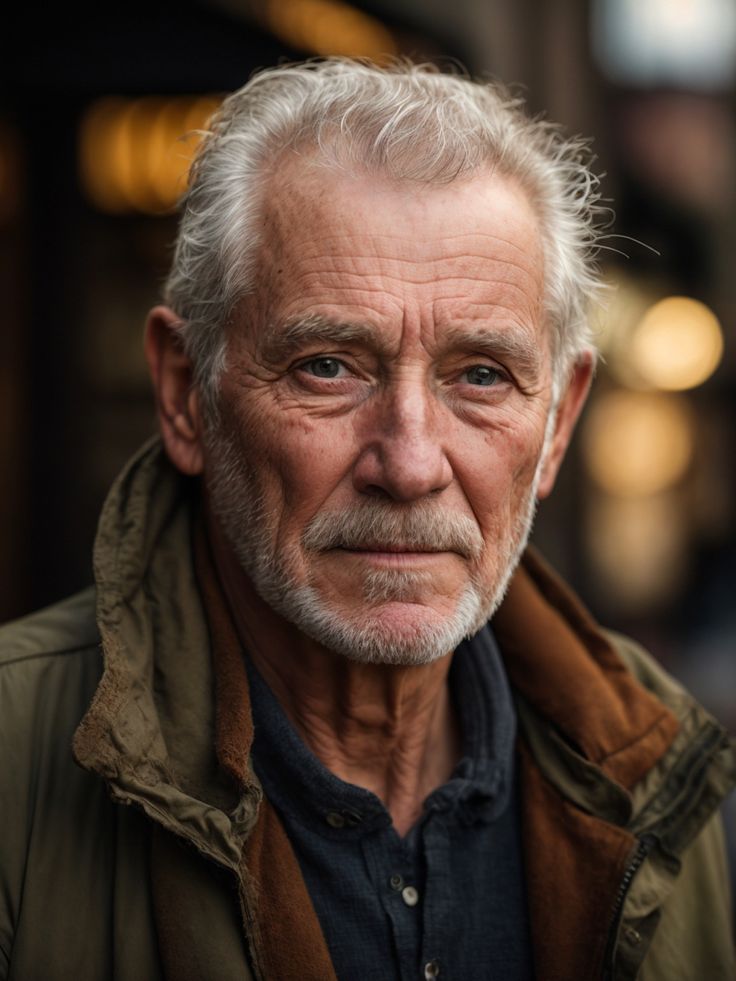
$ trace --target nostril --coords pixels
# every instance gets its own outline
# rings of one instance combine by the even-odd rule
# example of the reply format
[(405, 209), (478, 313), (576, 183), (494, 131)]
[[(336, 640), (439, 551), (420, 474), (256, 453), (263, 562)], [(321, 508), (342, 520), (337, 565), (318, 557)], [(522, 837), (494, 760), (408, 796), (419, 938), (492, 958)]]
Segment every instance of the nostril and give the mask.
[(363, 494), (373, 497), (390, 500), (392, 497), (386, 489), (377, 484), (370, 483), (360, 488), (360, 489)]

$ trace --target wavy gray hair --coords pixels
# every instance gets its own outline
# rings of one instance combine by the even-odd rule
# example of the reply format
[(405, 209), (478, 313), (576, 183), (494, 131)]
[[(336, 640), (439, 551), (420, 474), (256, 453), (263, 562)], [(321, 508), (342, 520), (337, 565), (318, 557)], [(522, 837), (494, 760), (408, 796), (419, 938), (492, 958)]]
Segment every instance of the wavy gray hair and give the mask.
[(225, 362), (225, 327), (238, 301), (254, 289), (266, 183), (285, 153), (313, 148), (328, 165), (405, 181), (443, 183), (466, 179), (489, 166), (519, 181), (529, 195), (539, 217), (545, 258), (546, 308), (552, 339), (556, 395), (576, 358), (593, 349), (586, 310), (601, 287), (593, 259), (597, 241), (598, 181), (589, 168), (592, 158), (584, 140), (564, 138), (558, 127), (525, 114), (522, 102), (497, 83), (481, 83), (428, 66), (400, 62), (386, 69), (344, 58), (275, 67), (260, 73), (225, 100), (202, 140), (191, 169), (188, 189), (181, 201), (180, 227), (164, 298), (180, 319), (180, 334), (208, 409), (216, 413), (218, 379)]

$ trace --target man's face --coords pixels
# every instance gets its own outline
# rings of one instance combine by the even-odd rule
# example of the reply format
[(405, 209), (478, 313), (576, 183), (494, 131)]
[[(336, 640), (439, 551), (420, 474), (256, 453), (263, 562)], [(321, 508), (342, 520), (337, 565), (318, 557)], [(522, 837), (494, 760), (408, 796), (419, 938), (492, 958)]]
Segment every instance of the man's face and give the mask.
[(489, 617), (497, 605), (529, 531), (551, 400), (550, 349), (542, 312), (543, 262), (537, 220), (525, 195), (511, 180), (488, 174), (468, 182), (428, 188), (336, 174), (301, 165), (274, 182), (266, 215), (267, 243), (261, 258), (258, 293), (242, 305), (228, 336), (227, 363), (220, 390), (221, 421), (206, 439), (205, 478), (213, 508), (254, 589), (277, 613), (326, 646), (358, 660), (416, 663), (444, 655)]

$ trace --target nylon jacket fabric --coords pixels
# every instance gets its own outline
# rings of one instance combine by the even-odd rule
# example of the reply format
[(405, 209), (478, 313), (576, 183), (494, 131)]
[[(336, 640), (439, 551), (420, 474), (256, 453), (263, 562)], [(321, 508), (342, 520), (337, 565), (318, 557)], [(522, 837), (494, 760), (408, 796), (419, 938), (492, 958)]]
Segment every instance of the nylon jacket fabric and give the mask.
[[(0, 979), (113, 979), (117, 981), (268, 978), (270, 923), (277, 919), (275, 935), (289, 938), (289, 914), (309, 902), (302, 888), (279, 872), (279, 829), (249, 765), (247, 692), (238, 701), (214, 674), (210, 630), (192, 555), (192, 524), (199, 488), (172, 470), (156, 440), (143, 449), (117, 480), (103, 510), (95, 550), (95, 588), (0, 630)], [(493, 623), (518, 701), (525, 851), (536, 976), (542, 981), (561, 979), (732, 979), (734, 974), (726, 864), (717, 806), (736, 780), (733, 749), (718, 724), (634, 644), (600, 631), (575, 599), (533, 555), (528, 555)]]

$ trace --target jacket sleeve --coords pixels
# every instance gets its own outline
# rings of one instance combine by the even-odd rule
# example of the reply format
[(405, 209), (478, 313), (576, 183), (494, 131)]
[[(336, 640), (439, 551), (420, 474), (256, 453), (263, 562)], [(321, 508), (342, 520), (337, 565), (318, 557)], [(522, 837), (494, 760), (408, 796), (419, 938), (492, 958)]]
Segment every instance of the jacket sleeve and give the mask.
[(31, 715), (33, 706), (33, 686), (29, 681), (22, 662), (5, 656), (0, 663), (0, 798), (0, 980), (10, 975), (10, 961), (21, 904), (27, 859), (29, 838), (33, 822), (34, 772), (37, 767), (37, 756)]
[[(100, 671), (96, 642), (88, 646), (87, 626), (80, 627), (80, 610), (93, 609), (85, 593), (79, 597), (0, 628), (0, 980), (37, 977), (18, 961), (24, 922), (32, 930), (34, 957), (38, 964), (53, 956), (48, 940), (52, 925), (35, 900), (51, 893), (67, 858), (64, 815), (74, 814), (73, 785), (81, 773), (71, 756), (71, 735), (83, 711), (83, 700)], [(63, 908), (80, 910), (78, 897), (65, 894)]]

